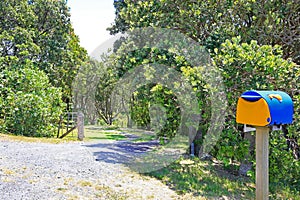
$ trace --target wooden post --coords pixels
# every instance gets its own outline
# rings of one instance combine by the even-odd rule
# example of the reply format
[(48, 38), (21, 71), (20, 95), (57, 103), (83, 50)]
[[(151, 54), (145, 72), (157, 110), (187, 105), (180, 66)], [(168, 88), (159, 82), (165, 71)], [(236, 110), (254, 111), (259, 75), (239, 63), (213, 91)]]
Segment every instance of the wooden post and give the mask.
[(81, 142), (83, 140), (84, 136), (84, 116), (82, 112), (78, 112), (77, 119), (77, 124), (78, 134), (78, 138)]
[(256, 127), (256, 200), (268, 200), (269, 186), (269, 175), (268, 171), (269, 167), (269, 158), (268, 160), (269, 154), (269, 128), (267, 127)]
[(58, 127), (57, 138), (59, 138), (60, 131), (63, 127), (62, 128), (63, 117), (64, 116), (60, 115), (59, 126)]
[(69, 127), (69, 111), (67, 114), (67, 126), (66, 129), (68, 133)]

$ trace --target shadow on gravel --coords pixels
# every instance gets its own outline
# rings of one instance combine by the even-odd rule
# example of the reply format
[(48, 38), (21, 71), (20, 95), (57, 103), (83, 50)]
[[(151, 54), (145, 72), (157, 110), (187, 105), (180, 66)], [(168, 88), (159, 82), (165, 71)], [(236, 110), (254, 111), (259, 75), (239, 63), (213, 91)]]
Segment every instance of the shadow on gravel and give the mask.
[(82, 145), (86, 147), (92, 152), (95, 159), (97, 161), (118, 164), (116, 163), (125, 164), (130, 163), (133, 159), (146, 153), (150, 151), (159, 146), (159, 142), (156, 140), (154, 140), (146, 142), (138, 142), (126, 141), (122, 140), (124, 141), (117, 141), (110, 143), (97, 143)]

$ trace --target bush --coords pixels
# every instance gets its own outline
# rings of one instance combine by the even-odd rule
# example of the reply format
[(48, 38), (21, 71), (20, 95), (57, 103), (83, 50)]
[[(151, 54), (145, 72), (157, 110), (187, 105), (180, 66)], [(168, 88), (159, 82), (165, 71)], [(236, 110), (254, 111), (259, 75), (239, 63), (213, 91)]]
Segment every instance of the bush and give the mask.
[[(290, 60), (286, 60), (282, 58), (282, 51), (280, 46), (258, 45), (256, 41), (251, 41), (249, 44), (240, 42), (240, 38), (233, 38), (231, 41), (229, 40), (222, 44), (221, 48), (215, 51), (217, 55), (213, 58), (216, 65), (222, 70), (223, 74), (229, 108), (228, 111), (227, 121), (222, 136), (223, 139), (215, 147), (214, 155), (228, 163), (228, 159), (241, 161), (245, 152), (245, 143), (239, 141), (242, 136), (242, 126), (235, 123), (236, 104), (238, 98), (244, 91), (253, 89), (260, 90), (281, 90), (286, 92), (293, 98), (295, 109), (294, 123), (288, 129), (288, 137), (295, 141), (299, 140), (300, 123), (299, 116), (299, 111), (300, 107), (299, 100), (299, 92), (297, 88), (300, 88), (299, 73), (300, 68)], [(300, 176), (299, 171), (299, 161), (293, 157), (293, 152), (288, 149), (286, 137), (279, 137), (277, 132), (272, 132), (270, 142), (270, 181), (276, 181), (288, 183), (291, 185), (299, 185)], [(229, 140), (224, 140), (224, 138), (229, 138)]]
[(1, 72), (0, 103), (1, 108), (0, 111), (2, 121), (2, 125), (1, 127), (2, 131), (19, 135), (39, 137), (43, 136), (50, 137), (54, 135), (55, 127), (57, 127), (59, 117), (63, 110), (64, 105), (61, 99), (62, 94), (60, 89), (51, 86), (45, 73), (39, 70), (35, 69), (29, 65), (29, 66), (19, 69), (5, 70)]
[(138, 89), (133, 95), (134, 99), (131, 106), (131, 118), (136, 124), (140, 128), (153, 129), (155, 132), (157, 137), (162, 141), (165, 139), (169, 139), (174, 137), (179, 127), (180, 123), (180, 111), (179, 106), (177, 100), (175, 96), (171, 90), (159, 84), (155, 85), (146, 85)]
[(292, 151), (288, 146), (282, 132), (280, 131), (275, 131), (270, 134), (270, 153), (269, 158), (270, 162), (269, 165), (270, 171), (269, 169), (270, 182), (279, 186), (284, 186), (288, 185), (293, 187), (298, 191), (300, 191), (300, 161), (295, 159)]

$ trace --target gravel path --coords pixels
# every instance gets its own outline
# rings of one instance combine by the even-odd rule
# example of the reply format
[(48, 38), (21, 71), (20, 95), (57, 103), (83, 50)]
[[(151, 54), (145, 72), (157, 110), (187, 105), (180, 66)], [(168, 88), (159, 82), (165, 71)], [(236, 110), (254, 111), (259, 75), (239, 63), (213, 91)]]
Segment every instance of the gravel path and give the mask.
[[(175, 192), (157, 180), (149, 177), (143, 176), (131, 171), (121, 163), (126, 159), (141, 149), (128, 148), (128, 143), (124, 142), (116, 142), (104, 141), (100, 143), (86, 143), (82, 142), (58, 144), (38, 143), (32, 143), (13, 141), (8, 140), (0, 137), (0, 200), (27, 199), (126, 199), (180, 199)], [(143, 147), (151, 148), (151, 144), (149, 144)]]

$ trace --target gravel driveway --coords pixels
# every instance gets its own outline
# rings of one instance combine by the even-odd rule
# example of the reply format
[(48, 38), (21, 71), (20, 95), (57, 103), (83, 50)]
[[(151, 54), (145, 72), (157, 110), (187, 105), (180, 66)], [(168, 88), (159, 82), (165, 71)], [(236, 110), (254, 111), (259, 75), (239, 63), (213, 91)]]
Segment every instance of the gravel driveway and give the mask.
[(119, 151), (128, 147), (128, 143), (105, 141), (98, 143), (87, 143), (81, 142), (58, 144), (20, 142), (8, 140), (0, 137), (0, 199), (4, 200), (23, 199), (123, 199), (179, 199), (175, 192), (170, 189), (159, 181), (150, 177), (142, 176), (130, 170), (121, 163), (137, 151)]

